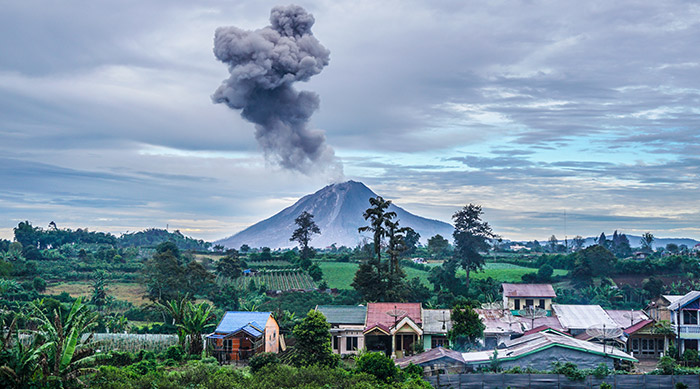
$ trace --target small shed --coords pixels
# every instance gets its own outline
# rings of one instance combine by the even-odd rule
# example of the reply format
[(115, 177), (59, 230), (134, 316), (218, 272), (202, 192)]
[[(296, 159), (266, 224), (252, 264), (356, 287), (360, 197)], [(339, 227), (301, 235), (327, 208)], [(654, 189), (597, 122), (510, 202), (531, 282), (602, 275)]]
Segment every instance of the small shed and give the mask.
[(245, 360), (260, 352), (279, 352), (279, 326), (269, 311), (268, 312), (227, 311), (213, 333), (207, 336), (207, 341), (215, 357), (221, 362)]

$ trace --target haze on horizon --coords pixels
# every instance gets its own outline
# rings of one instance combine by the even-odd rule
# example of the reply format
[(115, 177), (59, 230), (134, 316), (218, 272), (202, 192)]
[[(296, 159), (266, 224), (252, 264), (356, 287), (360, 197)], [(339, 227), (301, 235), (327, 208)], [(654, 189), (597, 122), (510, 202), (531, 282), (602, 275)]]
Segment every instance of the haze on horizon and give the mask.
[[(309, 127), (323, 131), (348, 179), (355, 179), (414, 214), (449, 222), (452, 213), (469, 202), (482, 205), (495, 233), (514, 240), (608, 233), (616, 229), (636, 236), (648, 230), (658, 237), (700, 237), (700, 4), (681, 1), (639, 3), (630, 1), (444, 2), (415, 1), (351, 2), (296, 1), (316, 18), (312, 33), (332, 53), (323, 72), (294, 87), (319, 94), (320, 108), (311, 117)], [(45, 228), (51, 220), (59, 226), (123, 233), (151, 227), (177, 229), (190, 236), (210, 240), (226, 237), (294, 203), (301, 196), (315, 192), (332, 180), (327, 172), (298, 173), (266, 161), (255, 139), (254, 126), (224, 106), (212, 104), (211, 94), (230, 74), (212, 53), (215, 28), (230, 25), (252, 31), (266, 26), (276, 1), (126, 1), (107, 3), (19, 1), (0, 0), (0, 237), (11, 238), (12, 228), (25, 219)]]

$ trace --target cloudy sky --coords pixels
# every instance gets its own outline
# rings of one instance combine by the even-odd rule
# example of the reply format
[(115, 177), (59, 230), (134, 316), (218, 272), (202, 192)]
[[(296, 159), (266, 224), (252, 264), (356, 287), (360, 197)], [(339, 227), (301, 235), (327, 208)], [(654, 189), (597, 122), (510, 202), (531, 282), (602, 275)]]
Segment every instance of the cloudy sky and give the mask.
[[(636, 235), (648, 230), (660, 237), (700, 237), (700, 5), (694, 2), (570, 1), (309, 1), (296, 2), (315, 16), (314, 35), (330, 52), (330, 63), (320, 74), (294, 87), (319, 93), (321, 106), (311, 119), (312, 128), (325, 131), (327, 142), (344, 168), (344, 178), (362, 181), (378, 193), (418, 215), (449, 221), (453, 211), (468, 203), (481, 204), (495, 231), (508, 239), (545, 239), (553, 234), (591, 236), (616, 229)], [(267, 26), (271, 8), (282, 3), (266, 1), (68, 1), (0, 0), (0, 191), (0, 237), (10, 238), (12, 227), (24, 219), (44, 227), (53, 220), (61, 227), (81, 227), (118, 233), (152, 227), (179, 229), (185, 234), (209, 240), (223, 238), (292, 204), (297, 198), (327, 185), (337, 176), (321, 166), (305, 175), (266, 161), (256, 141), (255, 127), (226, 106), (212, 103), (211, 96), (229, 72), (212, 54), (214, 30), (221, 25), (255, 30)]]

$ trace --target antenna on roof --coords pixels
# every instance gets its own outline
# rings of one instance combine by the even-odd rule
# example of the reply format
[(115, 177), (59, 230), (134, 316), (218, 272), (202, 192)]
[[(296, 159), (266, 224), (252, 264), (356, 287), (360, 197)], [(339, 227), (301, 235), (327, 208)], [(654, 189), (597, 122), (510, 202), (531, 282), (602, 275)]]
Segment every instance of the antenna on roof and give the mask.
[(606, 353), (606, 339), (615, 339), (621, 336), (623, 332), (621, 328), (615, 327), (607, 327), (604, 323), (601, 325), (594, 325), (586, 329), (586, 334), (592, 337), (603, 341), (603, 349), (605, 355)]
[(442, 313), (442, 319), (440, 319), (436, 320), (442, 323), (442, 330), (446, 330), (446, 322), (450, 321), (450, 319), (446, 319), (445, 316), (445, 310), (443, 310)]
[(547, 316), (547, 311), (542, 308), (534, 306), (527, 306), (526, 308), (518, 311), (519, 316), (527, 319), (531, 319), (531, 326), (530, 330), (534, 328), (534, 323), (535, 319), (545, 317)]
[(394, 317), (395, 322), (394, 327), (396, 327), (398, 321), (398, 317), (402, 317), (408, 313), (406, 311), (397, 309), (397, 306), (395, 305), (393, 310), (390, 310), (386, 312), (386, 314), (392, 317)]

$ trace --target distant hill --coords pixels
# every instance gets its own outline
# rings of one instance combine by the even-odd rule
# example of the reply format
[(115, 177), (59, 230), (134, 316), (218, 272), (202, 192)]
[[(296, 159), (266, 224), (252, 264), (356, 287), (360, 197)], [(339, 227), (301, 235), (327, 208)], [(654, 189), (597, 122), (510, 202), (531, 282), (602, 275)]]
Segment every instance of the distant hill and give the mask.
[[(367, 199), (378, 196), (361, 182), (347, 181), (347, 182), (329, 185), (313, 194), (302, 197), (293, 205), (267, 219), (257, 223), (230, 237), (214, 242), (229, 248), (238, 248), (244, 244), (255, 247), (287, 248), (296, 246), (295, 242), (288, 241), (296, 227), (294, 221), (304, 210), (314, 215), (314, 220), (321, 230), (321, 235), (315, 235), (311, 242), (313, 247), (324, 248), (334, 243), (338, 246), (354, 247), (361, 242), (364, 235), (359, 234), (357, 228), (368, 224), (362, 216), (365, 210), (371, 206)], [(421, 242), (426, 243), (428, 238), (438, 234), (450, 239), (454, 228), (447, 223), (414, 215), (393, 203), (389, 210), (396, 212), (401, 226), (411, 227), (421, 235)]]
[[(688, 238), (662, 238), (656, 237), (652, 243), (653, 248), (664, 247), (669, 243), (673, 243), (679, 245), (683, 244), (690, 248), (691, 248), (700, 242), (694, 239)], [(641, 236), (637, 236), (633, 235), (625, 234), (630, 242), (631, 247), (641, 247)], [(598, 236), (594, 237), (590, 237), (586, 238), (584, 245), (585, 247), (596, 244), (596, 240)], [(608, 234), (606, 232), (606, 236), (608, 240), (612, 238), (612, 233)]]

